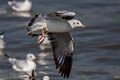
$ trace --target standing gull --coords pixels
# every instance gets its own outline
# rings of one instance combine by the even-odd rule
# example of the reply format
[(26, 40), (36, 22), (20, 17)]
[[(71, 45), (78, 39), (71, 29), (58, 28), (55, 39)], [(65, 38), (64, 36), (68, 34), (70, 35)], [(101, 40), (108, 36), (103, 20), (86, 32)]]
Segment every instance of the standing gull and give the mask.
[(44, 75), (43, 80), (50, 80), (49, 76), (45, 76)]
[(0, 32), (0, 56), (3, 55), (3, 51), (5, 47), (5, 43), (3, 39), (4, 37), (4, 32)]
[(39, 44), (41, 44), (43, 42), (46, 35), (46, 32), (50, 41), (50, 43), (52, 47), (54, 60), (56, 65), (56, 68), (59, 69), (59, 72), (64, 78), (68, 78), (71, 72), (73, 58), (73, 54), (74, 46), (72, 37), (70, 33), (70, 31), (76, 27), (86, 28), (84, 27), (86, 26), (82, 24), (79, 20), (73, 19), (74, 18), (76, 14), (74, 12), (64, 11), (55, 11), (50, 13), (46, 16), (44, 17), (46, 18), (41, 21), (43, 22), (39, 21), (41, 17), (41, 15), (37, 14), (36, 14), (34, 18), (33, 17), (28, 25), (28, 29), (27, 27), (28, 33), (29, 35), (34, 36), (39, 35), (40, 31), (41, 33), (42, 31), (41, 36), (38, 40)]
[(27, 53), (26, 60), (21, 60), (14, 58), (9, 57), (6, 53), (5, 55), (8, 59), (8, 61), (12, 64), (12, 68), (17, 71), (19, 72), (23, 72), (28, 75), (30, 79), (35, 80), (36, 73), (35, 72), (36, 68), (36, 64), (35, 64), (34, 60), (38, 60), (37, 59), (33, 54), (29, 53), (28, 55)]
[(4, 36), (4, 32), (0, 32), (0, 49), (3, 49), (5, 46), (5, 44), (3, 40)]
[(19, 12), (30, 11), (32, 6), (32, 4), (31, 0), (26, 0), (23, 2), (19, 2), (11, 0), (9, 0), (8, 3), (8, 4), (11, 8), (13, 10)]

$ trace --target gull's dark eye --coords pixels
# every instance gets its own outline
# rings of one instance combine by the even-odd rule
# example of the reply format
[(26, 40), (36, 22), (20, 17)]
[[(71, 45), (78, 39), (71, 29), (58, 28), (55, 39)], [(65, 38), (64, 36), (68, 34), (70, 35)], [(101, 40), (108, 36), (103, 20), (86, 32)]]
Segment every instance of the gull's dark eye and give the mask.
[(32, 58), (32, 56), (29, 57)]
[(72, 24), (75, 25), (75, 22)]
[(76, 23), (79, 24), (79, 22)]

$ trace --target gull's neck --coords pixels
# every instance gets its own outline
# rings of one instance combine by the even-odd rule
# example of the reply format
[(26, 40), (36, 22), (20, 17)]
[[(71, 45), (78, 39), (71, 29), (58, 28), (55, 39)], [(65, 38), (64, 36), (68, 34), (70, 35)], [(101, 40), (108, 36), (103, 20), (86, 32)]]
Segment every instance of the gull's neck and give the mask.
[(72, 28), (75, 28), (75, 26), (73, 26), (73, 24), (72, 20), (68, 20), (68, 22)]
[(33, 63), (33, 61), (28, 59), (26, 59), (26, 63), (29, 64), (29, 63)]

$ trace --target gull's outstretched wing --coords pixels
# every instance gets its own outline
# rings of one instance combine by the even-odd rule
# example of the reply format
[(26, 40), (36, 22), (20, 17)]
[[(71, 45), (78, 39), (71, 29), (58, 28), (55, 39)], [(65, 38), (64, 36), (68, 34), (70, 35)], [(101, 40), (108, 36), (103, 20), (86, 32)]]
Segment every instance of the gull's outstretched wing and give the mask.
[(46, 17), (46, 18), (55, 19), (63, 19), (68, 20), (73, 19), (76, 14), (75, 12), (63, 11), (56, 11), (49, 13)]
[(59, 72), (61, 75), (62, 76), (65, 78), (68, 78), (70, 74), (72, 66), (72, 62), (73, 58), (72, 60), (73, 52), (73, 41), (71, 36), (69, 32), (65, 32), (67, 33), (48, 33), (48, 37), (50, 41), (52, 47), (54, 60), (56, 65), (56, 68), (59, 69)]

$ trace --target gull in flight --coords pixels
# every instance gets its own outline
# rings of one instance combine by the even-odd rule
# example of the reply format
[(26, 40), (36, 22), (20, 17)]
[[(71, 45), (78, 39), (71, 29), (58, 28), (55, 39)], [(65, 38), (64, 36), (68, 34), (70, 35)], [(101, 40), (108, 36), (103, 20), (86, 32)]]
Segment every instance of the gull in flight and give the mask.
[(28, 29), (28, 35), (35, 36), (39, 35), (42, 36), (38, 39), (38, 43), (41, 44), (44, 40), (44, 39), (46, 36), (47, 33), (48, 38), (50, 41), (50, 43), (52, 47), (54, 60), (56, 65), (56, 68), (59, 69), (59, 73), (65, 78), (68, 78), (71, 72), (72, 67), (73, 57), (74, 46), (73, 39), (70, 33), (71, 30), (77, 27), (85, 28), (86, 26), (82, 24), (79, 20), (74, 19), (74, 18), (76, 14), (77, 13), (66, 11), (56, 11), (52, 12), (48, 14), (43, 18), (40, 14), (37, 14), (33, 17), (28, 25), (27, 31)]
[(30, 11), (32, 6), (32, 4), (31, 0), (26, 0), (23, 2), (19, 2), (11, 0), (9, 0), (8, 3), (8, 4), (11, 8), (13, 11), (19, 12), (23, 12)]
[(8, 59), (8, 61), (12, 64), (12, 68), (16, 71), (21, 72), (23, 72), (28, 75), (30, 80), (35, 80), (36, 72), (35, 73), (36, 67), (36, 65), (34, 61), (38, 59), (39, 58), (36, 58), (33, 54), (29, 53), (28, 55), (27, 53), (26, 60), (21, 60), (14, 58), (12, 58), (6, 54), (4, 54)]

